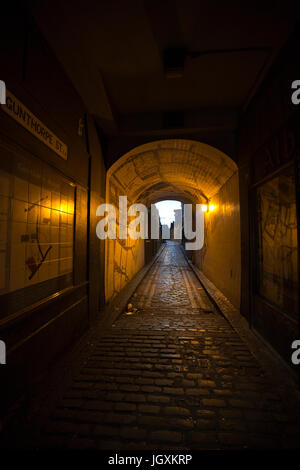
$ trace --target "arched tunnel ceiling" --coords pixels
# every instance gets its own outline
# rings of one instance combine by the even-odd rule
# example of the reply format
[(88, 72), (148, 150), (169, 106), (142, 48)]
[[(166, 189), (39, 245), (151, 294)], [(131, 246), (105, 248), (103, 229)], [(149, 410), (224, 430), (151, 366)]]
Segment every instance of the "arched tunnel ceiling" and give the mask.
[(174, 139), (151, 142), (137, 147), (124, 155), (109, 168), (107, 175), (107, 190), (109, 191), (107, 200), (111, 200), (114, 195), (127, 195), (129, 201), (134, 202), (138, 201), (147, 205), (165, 199), (177, 199), (183, 202), (205, 202), (218, 192), (224, 184), (237, 170), (237, 166), (232, 159), (219, 150), (206, 144), (190, 140)]

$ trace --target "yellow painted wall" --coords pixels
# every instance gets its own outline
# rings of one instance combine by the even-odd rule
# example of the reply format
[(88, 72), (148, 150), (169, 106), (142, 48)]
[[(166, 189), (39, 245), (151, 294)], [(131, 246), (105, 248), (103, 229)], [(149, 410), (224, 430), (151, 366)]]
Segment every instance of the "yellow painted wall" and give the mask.
[[(134, 240), (128, 237), (126, 240), (118, 239), (119, 227), (119, 212), (118, 208), (119, 200), (119, 196), (126, 194), (119, 181), (112, 177), (107, 186), (107, 193), (106, 197), (108, 202), (116, 208), (117, 224), (117, 239), (106, 239), (105, 250), (105, 298), (106, 302), (111, 302), (126, 285), (145, 264), (145, 252), (143, 239)], [(128, 200), (128, 208), (133, 202)]]
[(209, 202), (215, 206), (214, 210), (205, 214), (205, 234), (204, 247), (200, 251), (195, 253), (195, 262), (203, 272), (223, 293), (237, 308), (240, 308), (240, 292), (241, 258), (240, 223), (239, 186), (238, 171), (231, 176), (214, 197)]
[(106, 245), (106, 301), (108, 302), (112, 300), (126, 285), (143, 266), (145, 262), (144, 257), (144, 240), (141, 239), (137, 240), (126, 239), (128, 240), (108, 240), (107, 238)]

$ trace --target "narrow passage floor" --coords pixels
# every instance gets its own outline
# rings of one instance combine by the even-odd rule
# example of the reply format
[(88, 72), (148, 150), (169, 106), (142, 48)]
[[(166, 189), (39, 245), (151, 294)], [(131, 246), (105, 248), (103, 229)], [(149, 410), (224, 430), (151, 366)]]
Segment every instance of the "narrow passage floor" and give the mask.
[(246, 345), (224, 317), (215, 309), (186, 260), (180, 246), (173, 242), (168, 242), (161, 254), (139, 286), (130, 301), (137, 310), (128, 316), (125, 311), (109, 329), (95, 332), (93, 348), (87, 354), (82, 366), (71, 382), (34, 439), (28, 437), (26, 446), (38, 448), (110, 449), (114, 450), (137, 449), (209, 449), (280, 448), (299, 447), (300, 426), (284, 409), (279, 395)]

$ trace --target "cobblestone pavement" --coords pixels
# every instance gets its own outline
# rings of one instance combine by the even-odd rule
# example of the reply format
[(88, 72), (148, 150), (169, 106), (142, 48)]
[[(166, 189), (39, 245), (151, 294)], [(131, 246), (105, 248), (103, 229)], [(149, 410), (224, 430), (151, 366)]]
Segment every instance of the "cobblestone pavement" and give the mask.
[(167, 246), (137, 289), (130, 301), (137, 310), (132, 316), (123, 313), (110, 329), (97, 333), (97, 340), (85, 363), (44, 425), (38, 440), (30, 445), (43, 448), (89, 448), (118, 450), (133, 449), (259, 449), (266, 448), (271, 449), (299, 447), (299, 425), (283, 407), (280, 397), (247, 347), (225, 319), (214, 308), (188, 264), (177, 244), (168, 242)]

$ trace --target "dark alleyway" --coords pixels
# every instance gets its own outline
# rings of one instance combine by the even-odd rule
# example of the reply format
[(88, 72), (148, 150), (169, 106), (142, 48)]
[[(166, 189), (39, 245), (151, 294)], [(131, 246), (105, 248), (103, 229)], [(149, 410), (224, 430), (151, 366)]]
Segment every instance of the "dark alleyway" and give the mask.
[(48, 417), (34, 416), (35, 431), (29, 426), (26, 430), (26, 437), (22, 436), (22, 445), (31, 448), (71, 448), (124, 450), (129, 449), (184, 449), (281, 448), (298, 446), (300, 430), (297, 425), (297, 419), (285, 411), (279, 395), (261, 367), (243, 341), (221, 314), (216, 311), (186, 260), (179, 244), (168, 241), (159, 257), (132, 297), (131, 302), (138, 311), (130, 316), (124, 312), (110, 329), (94, 331), (93, 349), (83, 348), (83, 364)]
[[(227, 2), (135, 0), (92, 0), (67, 2), (60, 0), (13, 0), (3, 3), (1, 13), (0, 142), (0, 449), (109, 449), (113, 451), (153, 449), (221, 450), (266, 449), (300, 449), (300, 231), (300, 60), (300, 2), (295, 0)], [(168, 219), (158, 205), (176, 203)]]

